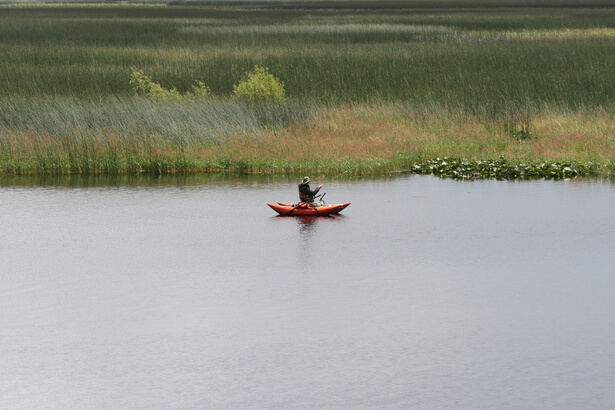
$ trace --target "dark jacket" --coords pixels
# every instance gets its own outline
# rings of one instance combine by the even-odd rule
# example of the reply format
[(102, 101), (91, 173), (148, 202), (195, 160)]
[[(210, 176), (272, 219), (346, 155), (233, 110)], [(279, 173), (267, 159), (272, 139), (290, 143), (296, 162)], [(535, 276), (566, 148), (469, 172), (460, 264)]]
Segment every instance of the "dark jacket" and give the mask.
[(319, 187), (313, 190), (310, 188), (309, 184), (305, 184), (301, 183), (303, 184), (299, 184), (299, 195), (300, 201), (305, 202), (310, 202), (314, 201), (314, 197), (316, 196), (320, 189)]

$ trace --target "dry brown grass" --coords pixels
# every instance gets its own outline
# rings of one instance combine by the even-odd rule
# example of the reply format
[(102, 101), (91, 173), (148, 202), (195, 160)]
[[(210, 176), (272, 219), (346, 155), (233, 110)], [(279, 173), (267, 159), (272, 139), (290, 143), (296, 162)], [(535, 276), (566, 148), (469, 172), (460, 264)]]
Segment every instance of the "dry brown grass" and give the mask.
[(531, 145), (531, 152), (537, 156), (559, 159), (560, 158), (576, 158), (580, 160), (599, 161), (615, 161), (615, 127), (612, 115), (602, 111), (597, 111), (590, 115), (572, 114), (567, 115), (555, 114), (547, 115), (535, 121), (536, 133), (540, 136)]
[(471, 159), (493, 159), (503, 155), (510, 159), (571, 159), (600, 162), (615, 160), (615, 123), (611, 114), (603, 111), (582, 114), (574, 113), (543, 113), (532, 119), (533, 139), (521, 140), (505, 132), (497, 121), (488, 122), (469, 117), (461, 118), (451, 113), (425, 114), (394, 106), (346, 106), (337, 108), (323, 109), (316, 124), (293, 126), (285, 129), (265, 130), (256, 135), (242, 137), (215, 149), (216, 153), (222, 151), (233, 159), (278, 159), (288, 161), (319, 159), (389, 159), (401, 152), (418, 154), (428, 158), (442, 156), (461, 157)]

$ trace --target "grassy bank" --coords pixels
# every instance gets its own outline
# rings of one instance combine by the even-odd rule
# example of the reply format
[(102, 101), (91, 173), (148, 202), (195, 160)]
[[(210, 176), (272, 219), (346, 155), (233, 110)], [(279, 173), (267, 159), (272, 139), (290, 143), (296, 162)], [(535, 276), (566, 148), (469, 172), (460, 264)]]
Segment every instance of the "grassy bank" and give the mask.
[[(615, 103), (615, 10), (602, 2), (510, 2), (499, 4), (493, 1), (463, 2), (306, 2), (298, 9), (293, 2), (248, 2), (220, 8), (221, 2), (195, 2), (153, 7), (0, 7), (0, 173), (114, 173), (227, 172), (334, 173), (353, 167), (353, 172), (365, 174), (428, 168), (433, 158), (453, 157), (472, 161), (505, 159), (513, 164), (538, 163), (577, 164), (590, 172), (608, 174), (615, 160), (612, 123)], [(244, 105), (232, 99), (233, 88), (256, 64), (267, 68), (285, 84), (288, 101), (278, 105)], [(184, 94), (199, 79), (213, 92), (208, 99), (159, 102), (136, 96), (129, 83), (132, 70), (141, 70), (165, 87), (174, 87)]]
[[(599, 109), (580, 112), (545, 110), (529, 119), (476, 117), (443, 108), (410, 106), (402, 103), (369, 105), (363, 104), (331, 107), (284, 104), (258, 106), (215, 100), (153, 101), (140, 97), (87, 104), (77, 100), (57, 99), (50, 103), (23, 101), (0, 104), (0, 123), (4, 125), (0, 140), (0, 173), (11, 174), (38, 173), (180, 173), (203, 172), (295, 173), (338, 173), (351, 168), (354, 174), (374, 174), (402, 171), (424, 172), (417, 167), (433, 158), (452, 157), (474, 161), (504, 158), (511, 164), (532, 163), (558, 163), (562, 169), (573, 164), (585, 170), (582, 174), (610, 174), (615, 168), (615, 123), (611, 113)], [(531, 127), (532, 131), (524, 134), (523, 126)]]

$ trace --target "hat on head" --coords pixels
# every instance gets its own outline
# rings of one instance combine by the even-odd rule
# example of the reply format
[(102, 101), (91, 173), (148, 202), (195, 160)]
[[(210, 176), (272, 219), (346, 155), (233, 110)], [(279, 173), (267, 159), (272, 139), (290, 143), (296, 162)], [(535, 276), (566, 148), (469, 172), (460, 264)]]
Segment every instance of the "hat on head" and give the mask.
[(306, 177), (303, 178), (302, 183), (303, 184), (309, 184), (307, 183), (311, 182), (310, 178), (306, 176)]

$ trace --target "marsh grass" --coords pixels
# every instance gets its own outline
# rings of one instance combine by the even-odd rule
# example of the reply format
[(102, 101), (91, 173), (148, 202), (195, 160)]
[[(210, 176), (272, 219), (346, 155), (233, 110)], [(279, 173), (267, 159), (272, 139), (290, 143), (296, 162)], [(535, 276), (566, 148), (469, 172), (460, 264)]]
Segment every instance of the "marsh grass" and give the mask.
[(472, 109), (491, 106), (490, 110), (503, 112), (510, 103), (559, 104), (567, 107), (604, 106), (612, 104), (615, 91), (615, 45), (610, 34), (615, 27), (613, 10), (533, 9), (530, 16), (526, 10), (497, 9), (488, 11), (415, 12), (379, 9), (376, 13), (363, 11), (263, 10), (140, 7), (40, 8), (26, 9), (0, 8), (0, 36), (3, 46), (0, 68), (0, 96), (73, 96), (81, 98), (96, 98), (131, 94), (130, 75), (133, 68), (141, 69), (165, 88), (176, 87), (181, 94), (190, 91), (195, 80), (202, 80), (216, 96), (231, 96), (235, 84), (256, 65), (266, 67), (283, 82), (290, 98), (310, 103), (335, 104), (355, 102), (402, 101), (425, 104), (440, 103)]
[(298, 40), (304, 44), (314, 43), (319, 44), (341, 44), (395, 42), (443, 41), (457, 39), (461, 34), (459, 30), (452, 27), (424, 25), (409, 25), (381, 23), (377, 24), (318, 24), (292, 25), (287, 24), (275, 25), (226, 26), (190, 25), (181, 28), (181, 33), (209, 40), (228, 39), (242, 40), (258, 38), (270, 42), (274, 41), (287, 43)]
[[(427, 6), (420, 1), (379, 3), (361, 1), (357, 9), (333, 5), (321, 11), (329, 2), (312, 2), (302, 9), (285, 9), (285, 5), (277, 1), (254, 8), (148, 7), (0, 7), (0, 172), (110, 173), (155, 173), (217, 170), (247, 172), (297, 172), (309, 169), (334, 172), (352, 164), (361, 173), (409, 169), (417, 162), (445, 156), (474, 160), (504, 157), (514, 160), (575, 159), (615, 164), (612, 121), (615, 108), (615, 9), (591, 9), (587, 2), (563, 2), (564, 7), (533, 8), (528, 2), (521, 2), (532, 9), (498, 7), (492, 0), (484, 10), (463, 2), (461, 9), (449, 9), (445, 0)], [(284, 86), (288, 100), (283, 104), (242, 104), (232, 100), (233, 87), (255, 66), (266, 67)], [(134, 69), (141, 70), (163, 89), (176, 89), (182, 95), (192, 91), (197, 79), (212, 91), (206, 101), (155, 101), (136, 97), (129, 80)]]
[[(612, 114), (599, 110), (576, 113), (558, 109), (545, 109), (532, 118), (535, 137), (526, 139), (513, 138), (501, 125), (507, 118), (488, 121), (441, 107), (418, 107), (398, 104), (351, 105), (317, 109), (314, 113), (316, 120), (308, 124), (299, 123), (276, 130), (263, 130), (249, 138), (235, 138), (211, 151), (210, 156), (224, 158), (229, 169), (238, 169), (237, 164), (246, 172), (300, 173), (304, 170), (331, 174), (353, 168), (352, 174), (373, 174), (414, 170), (414, 165), (427, 163), (434, 158), (451, 157), (475, 163), (504, 157), (507, 165), (526, 164), (524, 176), (534, 176), (541, 172), (547, 177), (556, 177), (556, 173), (571, 165), (582, 172), (607, 174), (612, 171), (612, 164), (615, 159), (614, 119)], [(549, 167), (539, 167), (532, 164), (548, 164)], [(549, 168), (553, 164), (562, 164), (557, 168)]]
[(155, 174), (200, 172), (293, 173), (307, 172), (329, 174), (353, 168), (354, 175), (413, 170), (414, 166), (438, 157), (451, 157), (475, 161), (485, 161), (503, 156), (511, 163), (575, 163), (579, 167), (592, 165), (592, 171), (608, 175), (615, 163), (615, 123), (612, 113), (597, 109), (580, 112), (557, 109), (544, 109), (532, 117), (533, 138), (513, 138), (503, 125), (508, 119), (480, 118), (443, 107), (414, 106), (400, 103), (344, 105), (330, 108), (314, 106), (309, 109), (301, 105), (264, 105), (242, 104), (231, 101), (211, 101), (206, 104), (192, 100), (163, 102), (136, 97), (98, 103), (59, 99), (50, 104), (26, 102), (0, 104), (0, 173), (18, 174), (31, 173), (151, 173)]
[(208, 160), (208, 153), (217, 146), (226, 144), (229, 139), (255, 134), (261, 129), (274, 129), (298, 122), (309, 123), (311, 114), (306, 107), (290, 104), (243, 104), (228, 100), (187, 100), (161, 101), (135, 97), (133, 98), (86, 102), (72, 99), (0, 101), (0, 157), (1, 171), (7, 173), (26, 173), (30, 172), (65, 173), (187, 172), (193, 169), (206, 170), (216, 164)]

